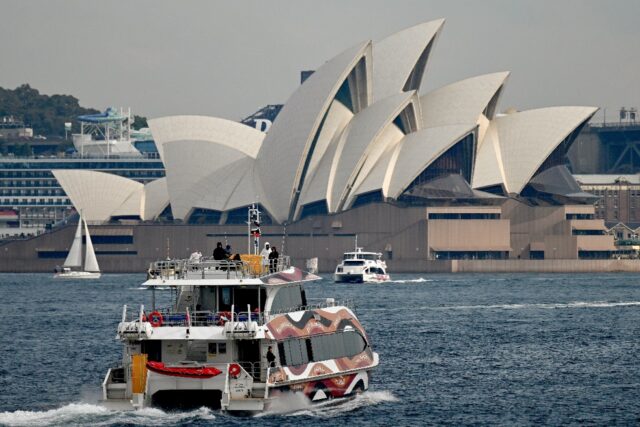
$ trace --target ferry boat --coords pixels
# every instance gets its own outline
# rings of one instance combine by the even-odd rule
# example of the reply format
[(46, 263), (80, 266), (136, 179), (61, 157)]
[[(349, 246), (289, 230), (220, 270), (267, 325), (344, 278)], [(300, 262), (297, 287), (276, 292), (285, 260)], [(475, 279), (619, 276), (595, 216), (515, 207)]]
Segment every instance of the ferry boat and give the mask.
[(345, 252), (341, 263), (336, 268), (334, 275), (334, 282), (355, 282), (359, 283), (368, 282), (382, 282), (390, 280), (390, 276), (387, 273), (387, 267), (381, 253), (363, 251), (361, 247), (356, 247), (354, 252)]
[[(339, 302), (331, 298), (315, 302), (307, 301), (303, 284), (320, 278), (291, 266), (288, 256), (281, 256), (270, 265), (264, 265), (262, 255), (240, 255), (240, 260), (213, 260), (206, 257), (152, 262), (144, 287), (152, 290), (151, 307), (141, 306), (133, 312), (125, 306), (116, 332), (123, 345), (122, 362), (107, 371), (103, 384), (103, 403), (110, 407), (135, 409), (151, 406), (168, 409), (206, 406), (234, 413), (254, 413), (266, 410), (277, 400), (283, 401), (292, 393), (300, 393), (314, 403), (334, 398), (346, 398), (368, 389), (371, 370), (378, 365), (379, 360), (349, 301)], [(172, 302), (168, 307), (157, 307), (155, 294), (158, 289), (170, 290)]]

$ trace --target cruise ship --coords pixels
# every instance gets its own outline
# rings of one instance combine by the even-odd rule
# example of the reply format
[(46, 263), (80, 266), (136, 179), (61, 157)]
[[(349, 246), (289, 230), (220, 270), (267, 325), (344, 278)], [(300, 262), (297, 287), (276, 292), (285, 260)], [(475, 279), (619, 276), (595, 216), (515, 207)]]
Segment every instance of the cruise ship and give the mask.
[(103, 113), (78, 117), (81, 127), (81, 133), (71, 136), (76, 149), (54, 155), (20, 156), (10, 152), (0, 158), (0, 239), (34, 236), (65, 222), (76, 213), (72, 203), (52, 173), (52, 170), (90, 170), (111, 173), (135, 180), (144, 184), (165, 176), (164, 166), (155, 148), (148, 132), (132, 130), (130, 125), (131, 119), (131, 110), (117, 110), (109, 108)]
[(163, 164), (157, 155), (150, 155), (131, 157), (122, 156), (84, 157), (71, 155), (63, 157), (31, 157), (27, 158), (11, 157), (0, 157), (0, 237), (37, 235), (59, 223), (63, 223), (76, 213), (71, 202), (51, 171), (58, 169), (79, 169), (101, 171), (119, 175), (144, 183), (163, 177), (165, 173)]

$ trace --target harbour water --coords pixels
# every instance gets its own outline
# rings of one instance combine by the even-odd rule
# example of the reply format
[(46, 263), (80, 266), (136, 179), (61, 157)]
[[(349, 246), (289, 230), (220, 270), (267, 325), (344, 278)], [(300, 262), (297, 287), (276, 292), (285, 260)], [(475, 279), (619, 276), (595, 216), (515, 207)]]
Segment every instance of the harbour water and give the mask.
[[(254, 421), (262, 426), (299, 425), (333, 425), (518, 424), (640, 424), (640, 276), (632, 274), (538, 275), (529, 274), (477, 275), (395, 275), (393, 282), (373, 285), (335, 284), (328, 279), (306, 286), (308, 298), (351, 298), (382, 362), (374, 374), (369, 392), (338, 406), (308, 407), (305, 401), (291, 401)], [(109, 411), (97, 405), (104, 372), (120, 358), (121, 347), (114, 334), (124, 304), (149, 304), (150, 294), (138, 288), (144, 275), (107, 275), (98, 281), (61, 281), (42, 274), (4, 274), (0, 276), (0, 425), (239, 425), (248, 421), (203, 408), (188, 412), (166, 413), (153, 408), (135, 412)]]

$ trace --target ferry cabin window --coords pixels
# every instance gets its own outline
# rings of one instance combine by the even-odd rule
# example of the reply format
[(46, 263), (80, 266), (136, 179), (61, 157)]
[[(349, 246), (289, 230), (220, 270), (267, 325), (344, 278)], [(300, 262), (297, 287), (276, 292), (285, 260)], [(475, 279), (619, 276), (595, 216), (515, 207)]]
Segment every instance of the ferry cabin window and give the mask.
[(231, 289), (230, 287), (221, 287), (219, 288), (218, 288), (220, 293), (219, 304), (219, 310), (222, 311), (230, 311), (231, 309), (232, 302)]
[(278, 289), (271, 306), (271, 312), (276, 313), (286, 311), (294, 311), (307, 304), (306, 302), (300, 285), (295, 285), (293, 286), (288, 286)]
[(349, 254), (345, 254), (343, 257), (343, 260), (353, 259), (366, 260), (377, 260), (378, 258), (377, 254), (370, 254), (353, 253)]
[(365, 262), (360, 260), (345, 260), (343, 264), (346, 266), (361, 266), (365, 264)]
[(221, 354), (226, 354), (226, 343), (217, 343), (213, 342), (208, 344), (208, 352), (210, 355), (214, 355), (214, 356), (218, 354), (223, 355)]
[(278, 348), (280, 359), (281, 366), (296, 366), (302, 364), (346, 357), (352, 357), (360, 353), (366, 349), (366, 342), (360, 333), (356, 331), (347, 331), (343, 332), (315, 336), (303, 339), (291, 339), (278, 343)]
[(296, 366), (309, 363), (309, 359), (307, 350), (305, 340), (296, 339), (294, 340), (290, 340), (287, 342), (283, 343), (284, 354), (284, 358), (287, 362), (287, 365), (291, 365)]
[(199, 341), (188, 341), (187, 345), (187, 349), (186, 360), (190, 361), (205, 362), (207, 361), (207, 343)]

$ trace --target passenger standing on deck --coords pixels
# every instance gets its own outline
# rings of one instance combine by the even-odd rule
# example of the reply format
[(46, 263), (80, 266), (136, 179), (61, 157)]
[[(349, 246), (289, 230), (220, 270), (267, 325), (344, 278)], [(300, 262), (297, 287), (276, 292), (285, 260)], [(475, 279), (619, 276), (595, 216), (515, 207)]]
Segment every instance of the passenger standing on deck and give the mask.
[(217, 242), (217, 245), (213, 252), (213, 256), (214, 260), (225, 260), (228, 258), (226, 252), (222, 246), (222, 242)]
[(269, 264), (269, 255), (271, 251), (270, 248), (270, 243), (266, 242), (263, 249), (260, 254), (262, 258), (262, 269), (263, 271), (267, 271)]
[(273, 273), (277, 271), (277, 267), (279, 255), (275, 246), (273, 246), (271, 251), (269, 255), (269, 265), (270, 273)]
[(269, 346), (266, 355), (267, 360), (269, 368), (270, 367), (275, 367), (275, 362), (276, 358), (272, 351), (272, 346)]

